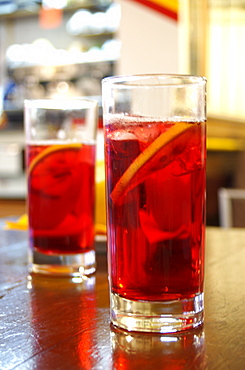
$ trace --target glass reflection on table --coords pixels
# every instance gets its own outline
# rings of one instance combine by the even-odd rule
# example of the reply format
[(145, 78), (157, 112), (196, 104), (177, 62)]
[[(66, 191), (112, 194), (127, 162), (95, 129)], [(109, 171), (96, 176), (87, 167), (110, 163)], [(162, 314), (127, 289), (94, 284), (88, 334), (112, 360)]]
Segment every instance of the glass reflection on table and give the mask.
[(203, 326), (199, 328), (189, 331), (176, 334), (158, 334), (144, 333), (128, 332), (111, 326), (111, 346), (113, 365), (113, 369), (132, 369), (136, 368), (141, 369), (154, 369), (154, 365), (159, 367), (162, 369), (206, 369), (205, 356), (205, 339)]
[(58, 366), (62, 366), (62, 360), (72, 368), (78, 364), (80, 369), (91, 369), (95, 364), (95, 359), (93, 355), (93, 349), (96, 345), (96, 302), (95, 285), (96, 281), (94, 276), (89, 278), (84, 277), (83, 281), (78, 281), (72, 277), (71, 279), (36, 276), (29, 277), (27, 286), (30, 293), (30, 303), (32, 315), (31, 325), (32, 347), (32, 365), (36, 368), (45, 368), (46, 363), (53, 363)]

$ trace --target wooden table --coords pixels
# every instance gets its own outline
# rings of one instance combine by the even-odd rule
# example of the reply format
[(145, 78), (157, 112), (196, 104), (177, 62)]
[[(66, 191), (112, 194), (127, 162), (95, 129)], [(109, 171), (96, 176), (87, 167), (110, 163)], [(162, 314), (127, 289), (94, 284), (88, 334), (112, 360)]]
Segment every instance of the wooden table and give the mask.
[(126, 333), (114, 329), (110, 326), (109, 313), (108, 285), (106, 267), (106, 255), (102, 252), (97, 252), (98, 268), (96, 275), (82, 283), (78, 283), (65, 279), (38, 277), (29, 280), (26, 266), (27, 244), (25, 232), (3, 230), (0, 222), (0, 369), (39, 369), (44, 370), (69, 369), (124, 369), (225, 369), (240, 370), (245, 369), (245, 229), (231, 229), (207, 228), (205, 300), (205, 324), (201, 328), (187, 333), (172, 335)]

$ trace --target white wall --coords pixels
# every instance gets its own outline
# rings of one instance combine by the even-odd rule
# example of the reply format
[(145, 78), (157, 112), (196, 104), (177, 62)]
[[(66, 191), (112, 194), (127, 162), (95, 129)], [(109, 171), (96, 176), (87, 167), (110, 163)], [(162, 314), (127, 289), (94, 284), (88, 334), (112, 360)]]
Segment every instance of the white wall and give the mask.
[(121, 57), (118, 63), (116, 74), (149, 73), (179, 73), (179, 68), (178, 51), (179, 47), (178, 42), (178, 22), (156, 11), (136, 2), (127, 0), (117, 0), (121, 7), (121, 22), (118, 37), (122, 41)]

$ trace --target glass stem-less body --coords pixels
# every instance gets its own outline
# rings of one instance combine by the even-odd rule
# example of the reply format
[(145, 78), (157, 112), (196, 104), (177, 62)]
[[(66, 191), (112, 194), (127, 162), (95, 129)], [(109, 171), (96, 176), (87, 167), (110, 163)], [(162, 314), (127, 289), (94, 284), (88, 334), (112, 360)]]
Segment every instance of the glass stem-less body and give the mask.
[(204, 316), (204, 267), (206, 144), (206, 81), (203, 77), (179, 75), (150, 75), (116, 76), (103, 79), (102, 92), (105, 144), (107, 207), (108, 267), (109, 272), (111, 321), (115, 326), (131, 331), (138, 331), (168, 333), (181, 331), (196, 327), (202, 324)]
[(94, 241), (95, 175), (95, 149), (98, 120), (98, 105), (96, 101), (79, 98), (24, 100), (24, 118), (26, 142), (26, 159), (28, 218), (29, 224), (29, 272), (34, 273), (75, 278), (82, 281), (84, 276), (92, 274), (96, 268)]

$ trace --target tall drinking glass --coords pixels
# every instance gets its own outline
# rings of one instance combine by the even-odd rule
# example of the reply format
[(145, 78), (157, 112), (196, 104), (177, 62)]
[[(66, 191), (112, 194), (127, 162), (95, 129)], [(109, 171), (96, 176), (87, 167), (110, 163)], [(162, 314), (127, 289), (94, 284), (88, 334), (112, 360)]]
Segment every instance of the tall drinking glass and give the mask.
[(95, 272), (94, 227), (95, 183), (95, 145), (98, 107), (96, 102), (83, 99), (69, 99), (65, 100), (48, 99), (44, 100), (25, 100), (26, 161), (28, 192), (27, 200), (29, 225), (29, 268), (30, 272), (60, 276), (68, 276), (81, 277)]
[(111, 309), (111, 320), (114, 325), (131, 331), (170, 332), (180, 331), (198, 326), (203, 322), (204, 308), (203, 286), (204, 282), (205, 189), (206, 145), (206, 81), (204, 77), (173, 75), (137, 75), (135, 76), (117, 76), (103, 79), (102, 86), (105, 144), (107, 202), (108, 255)]

